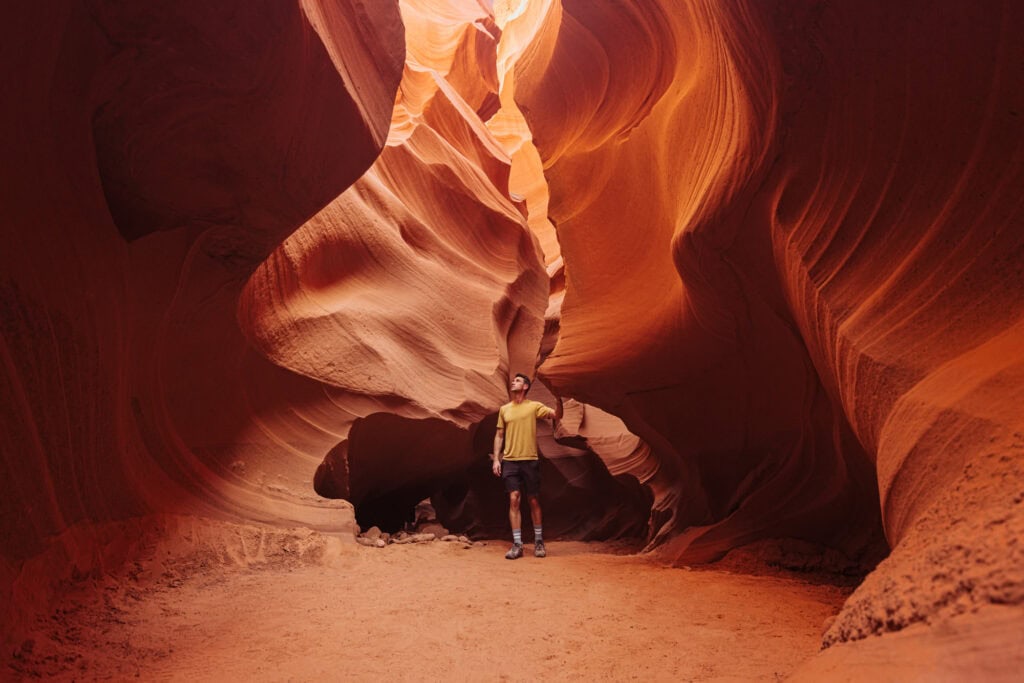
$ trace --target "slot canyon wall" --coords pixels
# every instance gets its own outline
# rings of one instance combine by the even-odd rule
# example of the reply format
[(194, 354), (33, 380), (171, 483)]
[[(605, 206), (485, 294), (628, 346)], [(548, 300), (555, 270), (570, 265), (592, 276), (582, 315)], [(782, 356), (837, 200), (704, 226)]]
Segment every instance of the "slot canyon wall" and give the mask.
[(988, 645), (994, 658), (1016, 657), (1012, 632), (1022, 624), (1024, 513), (1024, 412), (1024, 223), (1021, 206), (1024, 174), (1021, 120), (1024, 12), (1017, 3), (686, 3), (600, 3), (568, 0), (549, 4), (538, 36), (517, 63), (515, 97), (527, 118), (550, 185), (550, 218), (557, 228), (568, 279), (558, 343), (540, 371), (556, 390), (612, 411), (649, 444), (657, 464), (654, 520), (664, 510), (666, 541), (657, 551), (678, 562), (705, 561), (746, 540), (778, 534), (822, 541), (850, 553), (862, 548), (877, 504), (891, 553), (852, 597), (823, 639), (826, 645), (965, 613), (1004, 623)]
[(315, 495), (311, 476), (334, 434), (322, 410), (324, 388), (274, 365), (252, 350), (237, 320), (238, 297), (248, 278), (280, 242), (366, 172), (385, 144), (405, 49), (397, 2), (307, 2), (152, 3), (74, 2), (19, 6), (5, 20), (2, 184), (6, 246), (0, 255), (3, 312), (0, 447), (2, 546), (0, 553), (0, 614), (6, 637), (66, 579), (115, 568), (163, 514), (352, 531), (351, 506)]
[(541, 0), (537, 2), (275, 2), (257, 11), (245, 3), (178, 3), (135, 8), (99, 0), (15, 12), (5, 27), (5, 123), (2, 377), (0, 619), (15, 625), (66, 576), (102, 570), (131, 555), (132, 536), (161, 513), (353, 533), (352, 504), (387, 515), (430, 495), (447, 523), (480, 534), (500, 533), (504, 511), (485, 459), (508, 374), (542, 363), (533, 398), (567, 397), (566, 420), (541, 443), (559, 533), (581, 539), (646, 534), (653, 553), (676, 565), (712, 561), (749, 542), (792, 537), (865, 566), (877, 562), (881, 531), (892, 552), (853, 595), (823, 638), (828, 646), (951, 616), (1000, 624), (993, 648), (1023, 624), (1024, 567), (1024, 257), (1022, 109), (1024, 11), (1014, 3), (769, 2)]
[[(507, 400), (506, 383), (510, 373), (534, 370), (541, 343), (550, 288), (545, 262), (558, 259), (551, 228), (524, 204), (538, 178), (513, 179), (513, 158), (528, 139), (528, 131), (500, 100), (496, 58), (500, 32), (489, 11), (475, 2), (401, 2), (409, 50), (386, 146), (373, 166), (348, 190), (286, 240), (254, 274), (242, 295), (240, 319), (254, 346), (279, 365), (345, 393), (335, 397), (333, 427), (340, 437), (316, 472), (315, 487), (320, 494), (354, 502), (363, 528), (378, 523), (393, 531), (418, 501), (444, 489), (437, 502), (441, 518), (465, 531), (497, 534), (506, 523), (501, 485), (489, 471), (496, 408)], [(649, 501), (634, 480), (615, 482), (575, 426), (575, 446), (558, 444), (545, 432), (546, 468), (556, 506), (574, 514), (551, 516), (553, 534), (589, 537), (643, 532)], [(623, 442), (600, 446), (605, 453), (641, 448), (620, 424), (599, 434)], [(596, 479), (602, 486), (604, 505), (595, 500)], [(522, 196), (509, 190), (524, 184)]]
[[(500, 524), (500, 484), (486, 470), (496, 407), (505, 401), (509, 370), (536, 367), (551, 286), (546, 266), (558, 270), (557, 242), (542, 212), (529, 217), (525, 201), (545, 189), (539, 172), (513, 178), (512, 156), (523, 157), (529, 134), (520, 116), (498, 114), (497, 27), (479, 3), (353, 2), (276, 3), (265, 13), (241, 4), (210, 8), (196, 2), (133, 8), (110, 2), (71, 3), (57, 16), (26, 9), (10, 23), (8, 90), (24, 94), (5, 106), (7, 162), (4, 167), (10, 249), (3, 251), (4, 356), (0, 600), (5, 641), (69, 579), (114, 570), (155, 535), (204, 536), (203, 520), (307, 528), (350, 539), (355, 529), (352, 504), (395, 523), (418, 501), (444, 487), (439, 506), (460, 529), (487, 534)], [(609, 456), (627, 458), (644, 446), (613, 417), (575, 404), (571, 445), (543, 434), (552, 489), (571, 511), (549, 530), (580, 538), (640, 534), (645, 526), (650, 497), (631, 477), (618, 481), (588, 446), (588, 439)]]

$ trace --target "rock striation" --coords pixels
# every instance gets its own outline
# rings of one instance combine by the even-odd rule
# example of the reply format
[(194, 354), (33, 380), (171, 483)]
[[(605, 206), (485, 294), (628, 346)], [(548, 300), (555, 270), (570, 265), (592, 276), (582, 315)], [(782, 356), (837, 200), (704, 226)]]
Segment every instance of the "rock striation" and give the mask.
[[(191, 2), (152, 4), (77, 2), (14, 8), (5, 19), (3, 132), (4, 242), (0, 259), (2, 315), (0, 411), (0, 529), (0, 615), (5, 640), (31, 609), (43, 608), (54, 583), (116, 565), (129, 551), (146, 515), (181, 514), (332, 529), (353, 527), (348, 504), (323, 500), (310, 491), (311, 465), (266, 425), (282, 413), (281, 398), (294, 398), (293, 444), (324, 438), (299, 399), (318, 389), (251, 352), (236, 319), (238, 296), (248, 277), (281, 241), (364, 173), (385, 143), (405, 48), (397, 3), (358, 0), (324, 3), (311, 0), (299, 3)], [(273, 385), (274, 413), (267, 411), (268, 385)]]
[(1022, 603), (1022, 391), (1024, 387), (1024, 225), (1019, 188), (1024, 186), (1024, 135), (1020, 126), (1024, 14), (1015, 3), (899, 5), (888, 3), (594, 3), (566, 0), (544, 4), (542, 25), (516, 67), (516, 100), (526, 115), (550, 185), (550, 207), (567, 269), (560, 338), (541, 371), (554, 388), (618, 415), (653, 448), (654, 522), (664, 555), (678, 562), (707, 560), (751, 539), (784, 535), (827, 543), (848, 553), (862, 552), (879, 512), (891, 554), (855, 594), (824, 637), (827, 645), (1000, 604)]
[(768, 536), (793, 536), (823, 541), (853, 554), (861, 552), (874, 531), (877, 505), (871, 461), (824, 386), (794, 322), (774, 267), (769, 230), (749, 219), (747, 205), (773, 150), (774, 85), (783, 78), (757, 13), (717, 16), (716, 9), (696, 3), (685, 11), (655, 3), (601, 5), (553, 3), (539, 37), (526, 48), (516, 72), (516, 94), (545, 163), (551, 194), (550, 212), (561, 244), (566, 283), (558, 343), (541, 370), (556, 389), (617, 415), (652, 448), (642, 467), (654, 493), (653, 542), (673, 539), (662, 551), (685, 563), (713, 560), (732, 547)]
[(5, 25), (2, 122), (5, 249), (0, 254), (0, 482), (0, 614), (5, 642), (63, 579), (99, 573), (136, 552), (139, 539), (196, 518), (354, 536), (356, 525), (402, 526), (404, 514), (432, 493), (439, 528), (485, 535), (505, 533), (504, 501), (485, 459), (509, 373), (542, 366), (534, 398), (566, 397), (566, 417), (556, 433), (541, 432), (546, 484), (555, 503), (548, 534), (592, 539), (644, 535), (655, 554), (677, 565), (711, 561), (750, 543), (766, 556), (786, 547), (871, 567), (891, 548), (825, 631), (824, 646), (839, 645), (806, 669), (807, 678), (901, 659), (892, 652), (915, 649), (910, 668), (959, 642), (997, 674), (1018, 654), (1001, 635), (1024, 622), (1024, 247), (1023, 8), (1018, 3), (757, 1), (353, 0), (250, 3), (231, 1), (164, 5), (85, 2), (10, 10)]
[[(496, 408), (507, 400), (508, 375), (535, 368), (549, 312), (550, 275), (544, 264), (558, 258), (557, 243), (543, 212), (546, 200), (537, 154), (528, 155), (529, 133), (520, 114), (499, 99), (496, 65), (501, 33), (490, 13), (480, 4), (454, 1), (400, 4), (409, 47), (386, 146), (373, 166), (350, 188), (288, 238), (252, 275), (241, 297), (238, 319), (254, 347), (276, 364), (322, 384), (332, 397), (332, 429), (339, 437), (316, 471), (315, 488), (320, 495), (353, 501), (360, 525), (399, 528), (416, 502), (444, 488), (449, 520), (478, 533), (507, 525), (501, 488), (486, 465), (493, 437)], [(560, 452), (565, 463), (552, 476), (563, 479), (556, 508), (575, 511), (551, 527), (551, 532), (579, 536), (642, 532), (646, 498), (634, 481), (618, 483), (589, 449), (563, 448), (550, 439), (544, 453)], [(587, 472), (603, 473), (605, 505), (596, 505)], [(470, 487), (484, 506), (465, 506)]]

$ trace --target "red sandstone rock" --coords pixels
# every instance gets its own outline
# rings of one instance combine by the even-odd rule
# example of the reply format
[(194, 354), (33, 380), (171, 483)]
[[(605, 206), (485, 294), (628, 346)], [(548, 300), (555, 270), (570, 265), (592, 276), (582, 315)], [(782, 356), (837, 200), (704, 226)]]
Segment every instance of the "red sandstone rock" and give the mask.
[[(854, 554), (871, 534), (876, 506), (870, 463), (816, 377), (812, 362), (789, 316), (772, 267), (767, 230), (726, 215), (767, 154), (771, 129), (745, 125), (769, 111), (772, 71), (766, 81), (756, 69), (771, 68), (771, 45), (757, 40), (766, 30), (752, 16), (716, 17), (711, 9), (682, 12), (656, 4), (600, 5), (565, 3), (553, 47), (541, 41), (516, 72), (516, 92), (549, 171), (552, 219), (556, 224), (566, 266), (566, 291), (558, 345), (541, 369), (558, 390), (617, 414), (652, 447), (656, 464), (645, 465), (656, 498), (652, 521), (659, 540), (687, 529), (667, 550), (686, 562), (715, 559), (731, 547), (766, 536), (793, 535), (829, 541)], [(766, 51), (765, 60), (736, 52), (745, 49)]]
[(437, 6), (407, 3), (401, 8), (410, 30), (410, 49), (387, 146), (374, 166), (356, 183), (286, 241), (253, 275), (240, 302), (240, 321), (254, 345), (273, 362), (331, 387), (335, 444), (316, 473), (316, 490), (324, 495), (347, 498), (367, 510), (381, 506), (400, 513), (437, 488), (444, 479), (485, 458), (487, 445), (474, 446), (475, 426), (505, 401), (510, 367), (532, 369), (536, 363), (549, 284), (536, 243), (519, 208), (508, 196), (509, 159), (476, 112), (488, 99), (493, 82), (481, 81), (477, 58), (494, 68), (495, 28), (480, 5), (453, 2), (444, 6), (448, 25), (438, 24)]
[(516, 69), (516, 97), (527, 116), (550, 181), (551, 209), (567, 269), (560, 341), (541, 370), (556, 389), (615, 412), (652, 447), (660, 463), (654, 508), (664, 511), (664, 552), (682, 561), (710, 559), (732, 546), (767, 535), (792, 535), (855, 552), (875, 524), (874, 465), (890, 556), (853, 597), (826, 636), (826, 645), (997, 602), (1021, 603), (1023, 516), (1021, 512), (1024, 355), (1021, 204), (1024, 158), (1020, 121), (1024, 14), (1010, 2), (996, 8), (952, 2), (913, 8), (884, 2), (820, 6), (815, 3), (590, 3), (565, 0)]
[(99, 541), (101, 523), (145, 514), (176, 512), (337, 528), (352, 527), (344, 504), (318, 499), (308, 488), (312, 468), (292, 444), (309, 437), (308, 418), (290, 421), (291, 434), (262, 428), (258, 387), (272, 381), (278, 400), (309, 394), (310, 385), (250, 353), (236, 321), (237, 294), (253, 269), (288, 235), (365, 172), (384, 143), (404, 52), (397, 3), (350, 1), (328, 3), (72, 3), (22, 6), (6, 13), (3, 84), (4, 208), (2, 371), (0, 375), (0, 463), (4, 492), (0, 499), (0, 616), (6, 638), (29, 606), (42, 607), (48, 584), (74, 571), (88, 573), (117, 562), (123, 554)]
[[(480, 3), (403, 3), (411, 44), (397, 101), (403, 35), (395, 4), (352, 0), (342, 3), (177, 5), (160, 9), (104, 3), (9, 15), (5, 83), (5, 222), (2, 402), (0, 616), (11, 625), (60, 573), (91, 572), (132, 552), (103, 523), (159, 511), (351, 530), (349, 507), (315, 496), (319, 492), (386, 507), (448, 484), (438, 513), (479, 529), (502, 516), (503, 503), (471, 469), (489, 446), (488, 415), (504, 398), (505, 376), (551, 352), (542, 374), (558, 393), (574, 397), (560, 434), (542, 437), (552, 492), (581, 516), (560, 518), (564, 531), (606, 536), (633, 532), (649, 501), (631, 476), (652, 493), (651, 541), (674, 562), (705, 561), (759, 538), (794, 537), (861, 554), (881, 522), (893, 551), (827, 629), (825, 645), (977, 611), (960, 640), (983, 637), (992, 603), (1022, 604), (1024, 331), (1021, 102), (1022, 10), (1015, 5), (747, 2), (497, 2), (493, 19)], [(928, 650), (943, 639), (916, 626), (890, 645)], [(826, 670), (874, 648), (868, 645), (822, 658)]]
[[(240, 321), (256, 348), (277, 364), (324, 384), (332, 394), (332, 429), (339, 439), (316, 472), (315, 487), (320, 494), (355, 502), (363, 524), (400, 525), (412, 504), (443, 488), (448, 518), (466, 529), (496, 533), (507, 524), (503, 492), (485, 467), (492, 442), (496, 407), (507, 400), (507, 376), (535, 368), (548, 309), (549, 278), (542, 261), (557, 257), (557, 243), (550, 243), (543, 256), (532, 230), (554, 236), (534, 205), (546, 206), (543, 183), (525, 173), (526, 208), (511, 199), (513, 156), (528, 143), (528, 131), (518, 113), (501, 110), (485, 125), (480, 113), (494, 95), (497, 28), (480, 5), (456, 2), (423, 6), (403, 3), (410, 47), (387, 146), (373, 167), (355, 184), (287, 240), (251, 277), (240, 302)], [(554, 507), (549, 532), (579, 537), (602, 537), (641, 532), (647, 499), (634, 482), (627, 484), (629, 513), (620, 504), (620, 488), (592, 452), (559, 446), (549, 439), (543, 451), (561, 456), (547, 496)], [(484, 504), (464, 503), (466, 470)]]

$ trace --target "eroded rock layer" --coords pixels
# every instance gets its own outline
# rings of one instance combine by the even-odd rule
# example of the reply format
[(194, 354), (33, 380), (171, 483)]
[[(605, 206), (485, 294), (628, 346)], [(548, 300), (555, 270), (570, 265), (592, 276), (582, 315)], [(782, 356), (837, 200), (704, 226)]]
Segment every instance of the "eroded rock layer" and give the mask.
[(545, 23), (516, 69), (516, 93), (546, 167), (567, 282), (559, 342), (541, 371), (556, 389), (619, 414), (653, 448), (655, 512), (666, 554), (678, 561), (702, 560), (756, 537), (791, 535), (857, 553), (870, 535), (879, 506), (892, 554), (857, 592), (826, 636), (826, 644), (999, 603), (1024, 601), (1021, 442), (1024, 381), (1024, 228), (1019, 188), (1024, 187), (1024, 129), (1020, 126), (1024, 13), (1017, 3), (901, 5), (886, 3), (595, 3), (566, 0), (547, 6)]
[(653, 449), (650, 482), (655, 494), (654, 531), (660, 539), (687, 529), (670, 547), (681, 561), (706, 561), (739, 544), (767, 536), (796, 536), (826, 541), (854, 554), (861, 550), (877, 517), (870, 462), (816, 375), (814, 365), (793, 322), (773, 267), (768, 231), (747, 220), (744, 185), (761, 172), (772, 142), (773, 86), (781, 76), (770, 46), (758, 41), (766, 29), (750, 14), (720, 17), (698, 4), (685, 11), (648, 2), (621, 6), (566, 3), (548, 14), (559, 22), (548, 55), (540, 53), (546, 41), (538, 41), (517, 72), (516, 91), (549, 171), (551, 209), (566, 265), (566, 290), (559, 342), (542, 370), (557, 389), (621, 416)]
[(105, 523), (153, 513), (177, 513), (332, 528), (352, 527), (351, 511), (311, 492), (312, 463), (261, 421), (261, 388), (272, 382), (277, 397), (295, 401), (272, 411), (307, 414), (291, 423), (299, 441), (324, 439), (308, 398), (324, 390), (252, 353), (236, 321), (237, 296), (249, 275), (283, 239), (364, 173), (385, 142), (405, 45), (397, 3), (356, 1), (312, 2), (143, 3), (83, 2), (20, 6), (5, 16), (3, 133), (4, 241), (0, 264), (3, 313), (0, 433), (0, 526), (0, 599), (5, 638), (26, 609), (42, 607), (49, 582), (116, 563), (131, 542), (109, 543), (100, 530)]
[(12, 10), (5, 23), (4, 200), (0, 398), (0, 617), (10, 630), (61, 576), (85, 574), (126, 557), (151, 518), (179, 514), (352, 532), (351, 500), (367, 514), (396, 514), (431, 492), (444, 523), (488, 535), (506, 532), (503, 496), (485, 460), (508, 375), (545, 360), (535, 398), (571, 397), (558, 432), (541, 432), (551, 532), (589, 539), (647, 533), (653, 549), (675, 563), (709, 561), (741, 545), (788, 537), (802, 553), (821, 544), (869, 563), (881, 530), (892, 550), (825, 633), (826, 646), (912, 625), (896, 643), (943, 644), (922, 626), (970, 611), (975, 615), (948, 633), (982, 633), (1024, 621), (1024, 412), (1023, 38), (1020, 3), (761, 2), (540, 0), (536, 2), (305, 0), (299, 3), (180, 2), (168, 7), (97, 1)]
[[(480, 4), (454, 1), (447, 3), (402, 3), (410, 47), (387, 145), (373, 167), (356, 183), (287, 240), (253, 275), (241, 299), (240, 319), (254, 346), (277, 364), (345, 393), (335, 401), (333, 427), (340, 438), (325, 456), (313, 482), (320, 495), (353, 501), (362, 520), (373, 520), (394, 529), (418, 501), (444, 488), (440, 514), (451, 527), (471, 532), (500, 534), (508, 522), (501, 485), (489, 471), (496, 408), (507, 400), (507, 378), (516, 371), (532, 373), (538, 361), (551, 287), (544, 262), (558, 258), (557, 241), (534, 205), (545, 206), (543, 177), (526, 169), (523, 195), (516, 195), (513, 173), (530, 133), (517, 111), (507, 112), (498, 97), (497, 54), (500, 31)], [(543, 452), (558, 461), (551, 469), (551, 534), (596, 537), (643, 533), (649, 502), (634, 478), (614, 480), (600, 459), (587, 448), (565, 448), (548, 437)]]
[[(443, 487), (452, 502), (453, 483), (485, 461), (510, 368), (530, 372), (537, 363), (544, 329), (554, 330), (547, 264), (557, 271), (558, 247), (544, 213), (546, 191), (522, 116), (502, 109), (496, 21), (481, 3), (353, 2), (298, 5), (134, 7), (102, 2), (68, 6), (58, 17), (26, 11), (11, 20), (11, 93), (22, 93), (4, 108), (11, 164), (5, 167), (10, 248), (4, 252), (3, 421), (3, 546), (0, 573), (4, 622), (14, 629), (60, 580), (112, 567), (131, 554), (134, 542), (115, 539), (172, 513), (351, 533), (354, 503), (366, 510), (398, 510)], [(546, 437), (545, 451), (559, 460), (550, 479), (572, 513), (550, 531), (580, 537), (640, 533), (650, 502), (633, 477), (616, 479), (578, 436), (573, 448)], [(608, 453), (644, 451), (613, 419), (593, 442)], [(501, 512), (465, 519), (466, 528), (501, 524)], [(411, 45), (403, 70), (403, 27)]]

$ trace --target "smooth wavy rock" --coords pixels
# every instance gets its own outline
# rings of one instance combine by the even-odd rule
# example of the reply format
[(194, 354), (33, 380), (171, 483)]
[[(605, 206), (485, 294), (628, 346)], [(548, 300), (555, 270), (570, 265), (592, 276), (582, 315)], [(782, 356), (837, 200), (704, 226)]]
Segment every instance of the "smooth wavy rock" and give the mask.
[(829, 652), (804, 671), (811, 679), (853, 665), (873, 676), (891, 660), (920, 672), (939, 653), (962, 651), (995, 675), (1018, 671), (1021, 656), (1004, 637), (1020, 625), (1024, 591), (1024, 149), (1024, 5), (1014, 3), (779, 0), (494, 1), (361, 0), (198, 3), (163, 4), (98, 2), (16, 6), (4, 15), (4, 216), (0, 412), (0, 645), (65, 577), (97, 573), (131, 555), (133, 540), (181, 515), (351, 533), (355, 515), (391, 515), (435, 490), (439, 517), (488, 533), (504, 531), (504, 500), (485, 460), (508, 375), (545, 359), (534, 397), (572, 396), (559, 433), (542, 433), (547, 485), (560, 502), (550, 531), (589, 538), (648, 532), (654, 551), (677, 564), (712, 560), (739, 546), (781, 537), (822, 544), (868, 563), (880, 533), (892, 548), (823, 635)]
[[(44, 607), (50, 583), (115, 564), (127, 545), (99, 540), (99, 526), (145, 515), (180, 513), (336, 529), (352, 528), (352, 512), (346, 503), (322, 500), (311, 491), (312, 464), (302, 452), (302, 442), (322, 443), (324, 424), (301, 398), (324, 394), (322, 388), (249, 352), (235, 316), (239, 293), (248, 276), (280, 242), (365, 172), (384, 145), (403, 60), (403, 31), (396, 2), (349, 0), (340, 2), (68, 3), (12, 7), (5, 15), (3, 133), (4, 243), (0, 261), (3, 314), (0, 433), (0, 529), (0, 614), (4, 638), (22, 622), (26, 610)], [(266, 407), (269, 383), (275, 396), (294, 399), (293, 407)], [(288, 413), (291, 434), (265, 428)]]
[(656, 497), (652, 520), (659, 541), (688, 528), (668, 549), (682, 562), (714, 559), (736, 545), (775, 534), (826, 540), (853, 554), (862, 548), (877, 518), (870, 463), (825, 391), (785, 306), (784, 294), (773, 273), (767, 231), (742, 230), (742, 217), (722, 216), (767, 155), (772, 130), (745, 125), (771, 113), (772, 71), (764, 79), (758, 69), (773, 64), (771, 47), (757, 40), (765, 29), (742, 11), (719, 19), (698, 5), (685, 12), (653, 3), (590, 6), (564, 2), (557, 34), (543, 70), (536, 67), (543, 54), (523, 55), (515, 89), (545, 163), (551, 190), (551, 209), (565, 261), (566, 288), (559, 341), (541, 371), (557, 390), (620, 416), (652, 449), (652, 461), (642, 464)]
[[(376, 164), (356, 184), (289, 239), (253, 276), (243, 297), (240, 316), (256, 347), (279, 365), (364, 398), (377, 410), (362, 409), (358, 455), (353, 441), (335, 448), (318, 474), (317, 489), (323, 493), (359, 503), (412, 482), (427, 486), (440, 475), (486, 454), (464, 447), (465, 430), (486, 417), (503, 401), (509, 368), (533, 368), (536, 362), (549, 286), (535, 241), (516, 205), (494, 184), (494, 178), (507, 187), (508, 160), (488, 137), (482, 123), (448, 85), (440, 84), (418, 123), (400, 144), (387, 146)], [(391, 415), (412, 420), (431, 420), (443, 435), (450, 424), (455, 442), (431, 452), (418, 445), (430, 428), (406, 423), (416, 436), (400, 451), (394, 451), (395, 440), (369, 438), (376, 425), (395, 438)], [(339, 418), (336, 427), (343, 436), (348, 426)]]
[[(255, 348), (275, 363), (343, 393), (335, 402), (334, 429), (340, 437), (317, 470), (314, 487), (321, 495), (353, 501), (361, 526), (399, 527), (416, 502), (443, 488), (446, 502), (437, 503), (447, 524), (477, 532), (506, 523), (500, 486), (486, 466), (493, 439), (495, 408), (507, 400), (507, 376), (536, 367), (549, 304), (550, 279), (541, 246), (512, 191), (513, 156), (529, 134), (520, 116), (519, 130), (500, 139), (484, 118), (498, 86), (493, 77), (499, 32), (480, 4), (453, 2), (443, 6), (402, 3), (410, 47), (387, 145), (370, 171), (292, 236), (252, 275), (240, 302), (240, 319)], [(636, 482), (616, 483), (593, 452), (558, 445), (548, 436), (544, 452), (564, 459), (550, 478), (563, 478), (564, 485), (551, 484), (556, 510), (568, 512), (550, 531), (576, 537), (599, 537), (643, 532), (649, 501)], [(489, 501), (480, 509), (462, 500), (478, 494)], [(472, 493), (462, 482), (482, 472)], [(538, 160), (532, 182), (543, 186)], [(516, 119), (499, 111), (491, 119)], [(597, 491), (602, 491), (605, 504), (595, 504)], [(623, 505), (614, 494), (625, 486)], [(622, 515), (625, 505), (641, 510)]]
[(1016, 3), (895, 6), (890, 3), (598, 3), (564, 0), (516, 63), (516, 94), (546, 168), (567, 280), (560, 339), (541, 371), (557, 390), (619, 415), (652, 449), (657, 462), (654, 521), (661, 526), (662, 552), (680, 562), (707, 560), (755, 538), (795, 536), (858, 554), (872, 535), (880, 512), (892, 554), (855, 594), (826, 637), (826, 645), (994, 603), (1022, 603), (1022, 391), (1024, 387), (1024, 232), (1020, 195), (1024, 182), (1021, 116), (1024, 11)]
[(386, 147), (373, 167), (355, 184), (295, 233), (254, 273), (241, 299), (239, 317), (253, 345), (272, 362), (323, 384), (332, 391), (335, 439), (316, 472), (315, 487), (321, 495), (355, 502), (362, 520), (391, 525), (448, 477), (484, 459), (490, 445), (476, 443), (477, 426), (505, 400), (509, 368), (535, 368), (547, 301), (548, 278), (522, 210), (508, 195), (509, 159), (477, 113), (497, 84), (479, 76), (494, 66), (497, 32), (484, 9), (475, 3), (450, 2), (439, 8), (410, 2), (401, 4), (410, 46)]

